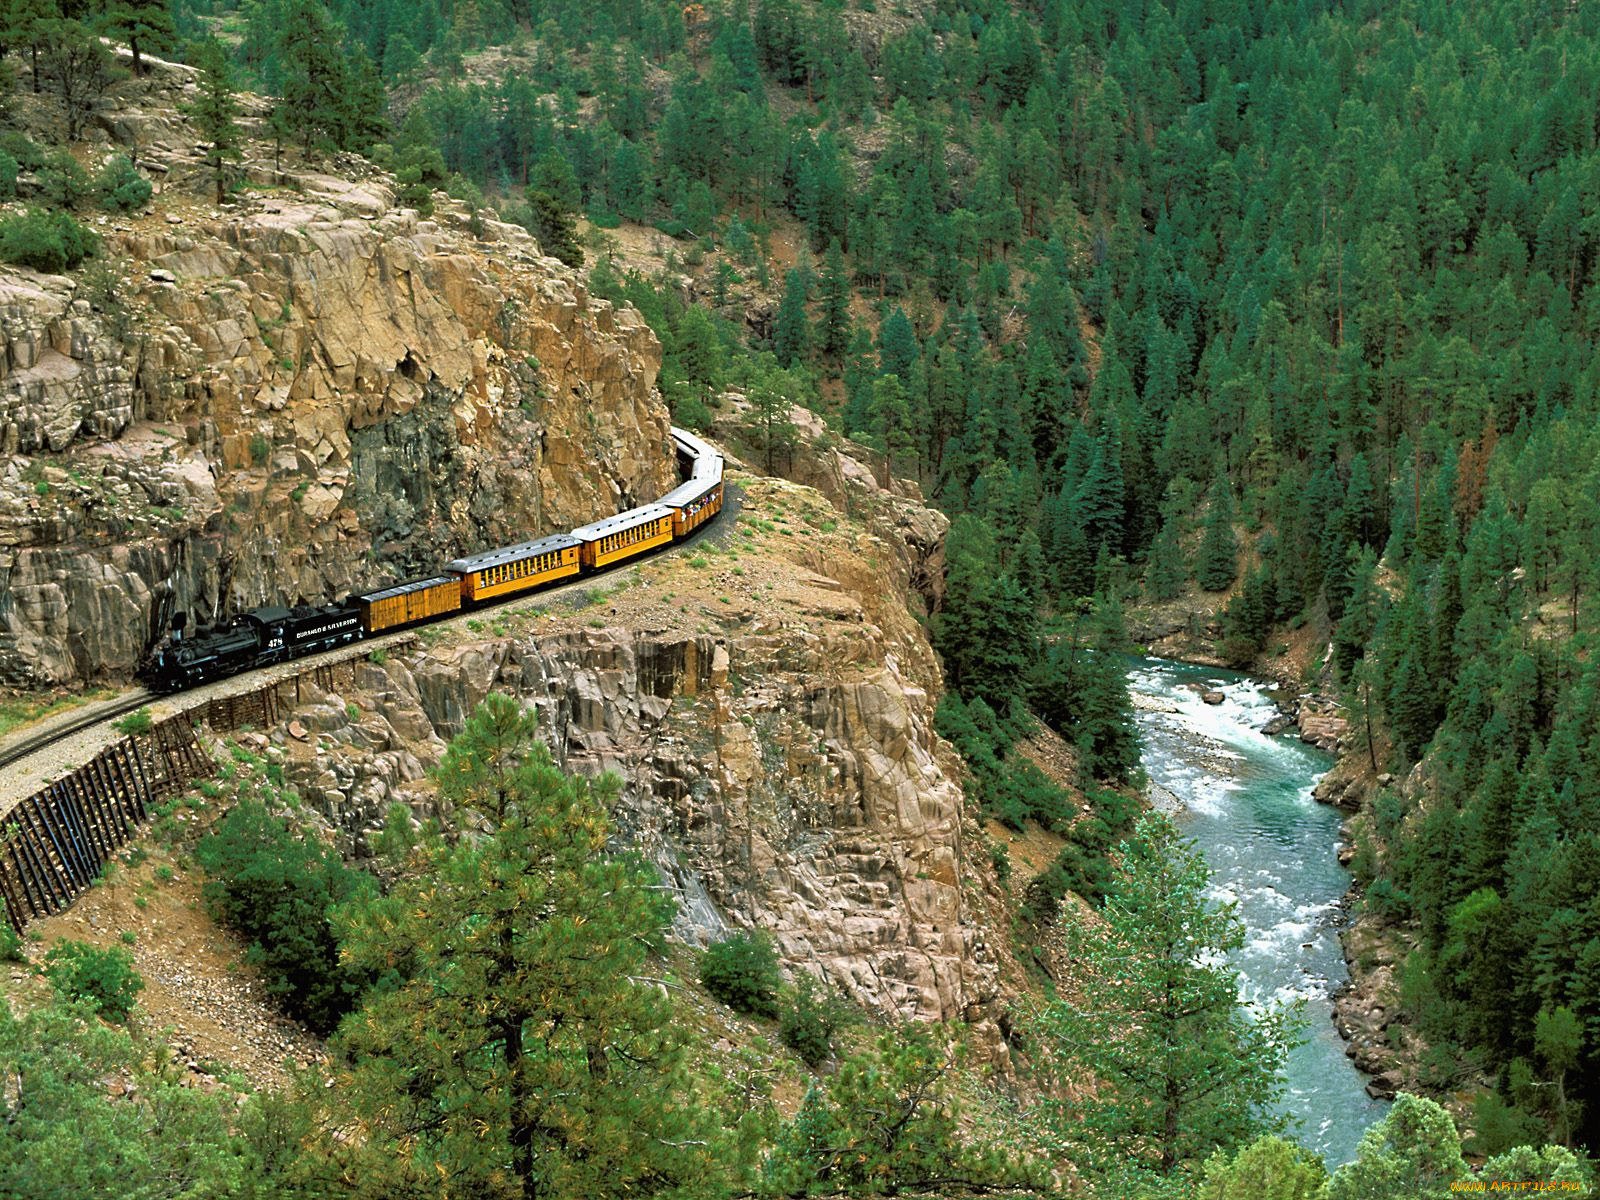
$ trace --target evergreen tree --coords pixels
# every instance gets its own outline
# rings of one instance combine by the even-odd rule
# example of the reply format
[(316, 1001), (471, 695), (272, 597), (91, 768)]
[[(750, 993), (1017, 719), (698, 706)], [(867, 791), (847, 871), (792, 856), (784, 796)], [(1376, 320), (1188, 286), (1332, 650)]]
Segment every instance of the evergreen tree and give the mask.
[(277, 128), (301, 139), (308, 148), (316, 150), (365, 150), (382, 126), (381, 111), (384, 98), (380, 79), (363, 50), (346, 46), (343, 29), (314, 0), (290, 0), (280, 10), (282, 23), (277, 30), (275, 62), (281, 76), (281, 96), (275, 110)]
[(810, 329), (806, 306), (806, 282), (800, 270), (792, 268), (786, 274), (783, 295), (774, 323), (773, 338), (773, 350), (780, 364), (785, 367), (799, 366), (807, 355), (810, 344)]
[(83, 132), (103, 95), (117, 75), (110, 56), (97, 33), (81, 21), (69, 18), (48, 18), (34, 22), (33, 28), (37, 43), (37, 62), (43, 62), (46, 77), (53, 81), (65, 111), (67, 140), (75, 143)]
[(539, 242), (544, 252), (572, 267), (582, 267), (584, 260), (584, 252), (578, 240), (576, 223), (572, 213), (548, 192), (530, 188), (526, 193), (527, 215), (527, 227)]
[(1051, 1102), (1046, 1119), (1073, 1148), (1074, 1163), (1100, 1177), (1169, 1177), (1182, 1168), (1194, 1169), (1215, 1150), (1232, 1151), (1273, 1126), (1266, 1110), (1281, 1093), (1283, 1062), (1294, 1037), (1295, 1013), (1278, 1007), (1248, 1015), (1239, 1008), (1237, 974), (1224, 957), (1243, 943), (1243, 928), (1231, 906), (1218, 907), (1208, 898), (1209, 872), (1199, 853), (1165, 819), (1152, 815), (1141, 821), (1131, 840), (1122, 844), (1103, 907), (1103, 922), (1073, 928), (1075, 955), (1091, 977), (1119, 982), (1083, 1001), (1060, 997), (1045, 1008), (1038, 1031), (1059, 1062), (1096, 1079), (1097, 1089), (1077, 1100)]
[(909, 394), (899, 378), (893, 375), (885, 375), (873, 381), (870, 405), (870, 438), (883, 455), (883, 484), (887, 487), (896, 456), (903, 456), (913, 448), (914, 442)]
[(1123, 536), (1124, 498), (1120, 437), (1113, 421), (1101, 428), (1095, 443), (1094, 452), (1087, 473), (1073, 498), (1072, 507), (1086, 544), (1089, 557), (1097, 557), (1104, 549), (1115, 553), (1121, 549)]
[(126, 41), (129, 47), (134, 75), (143, 74), (143, 54), (147, 52), (165, 53), (176, 45), (176, 32), (169, 6), (169, 0), (114, 0), (105, 7), (101, 20), (112, 38)]
[(639, 978), (671, 915), (649, 872), (609, 854), (606, 809), (618, 786), (613, 776), (594, 782), (562, 775), (537, 737), (534, 720), (507, 694), (488, 695), (448, 749), (436, 772), (441, 799), (485, 833), (449, 838), (431, 824), (414, 837), (402, 809), (388, 835), (404, 852), (387, 896), (344, 909), (340, 921), (346, 960), (377, 973), (397, 973), (401, 983), (379, 992), (342, 1028), (337, 1046), (350, 1063), (340, 1089), (344, 1119), (360, 1121), (364, 1136), (339, 1146), (364, 1195), (407, 1195), (419, 1191), (531, 1197), (614, 1197), (661, 1194), (715, 1178), (716, 1158), (687, 1090), (683, 1029), (660, 990)]
[(1318, 1200), (1327, 1179), (1327, 1172), (1320, 1159), (1299, 1145), (1276, 1136), (1266, 1136), (1248, 1144), (1230, 1162), (1220, 1152), (1207, 1160), (1199, 1195), (1205, 1200)]
[(1327, 1200), (1387, 1200), (1400, 1195), (1417, 1197), (1421, 1200), (1445, 1200), (1455, 1194), (1451, 1186), (1469, 1177), (1469, 1169), (1461, 1156), (1459, 1138), (1451, 1117), (1433, 1101), (1402, 1094), (1382, 1120), (1369, 1128), (1359, 1144), (1356, 1160), (1337, 1169), (1326, 1191)]
[(820, 280), (820, 308), (817, 326), (817, 347), (830, 362), (839, 364), (850, 342), (852, 325), (849, 307), (850, 293), (848, 274), (838, 239), (834, 238), (829, 243)]
[(878, 338), (879, 373), (883, 375), (894, 375), (903, 381), (910, 377), (912, 367), (920, 353), (916, 336), (904, 311), (898, 305), (883, 323)]
[(792, 398), (800, 389), (795, 376), (798, 372), (772, 371), (764, 373), (752, 382), (748, 389), (751, 406), (751, 428), (760, 446), (767, 474), (773, 473), (775, 460), (780, 454), (787, 459), (792, 454), (796, 440), (796, 427), (791, 418)]
[(228, 181), (227, 164), (240, 160), (241, 133), (235, 119), (238, 109), (222, 49), (215, 41), (201, 44), (195, 64), (201, 71), (197, 99), (187, 110), (208, 147), (204, 154), (204, 161), (212, 175), (216, 201), (220, 206), (225, 200)]
[(1188, 575), (1187, 566), (1179, 537), (1178, 521), (1174, 516), (1163, 522), (1150, 548), (1145, 577), (1145, 587), (1151, 599), (1158, 601), (1171, 600), (1182, 594)]
[(825, 1086), (811, 1084), (794, 1119), (783, 1125), (763, 1165), (760, 1195), (774, 1197), (818, 1195), (842, 1196), (978, 1194), (1045, 1187), (1048, 1173), (1037, 1163), (1023, 1160), (1012, 1147), (977, 1143), (967, 1135), (952, 1075), (957, 1060), (927, 1032), (905, 1028), (880, 1036), (873, 1054), (849, 1056)]
[(26, 48), (29, 52), (31, 67), (31, 91), (36, 94), (40, 92), (40, 51), (51, 28), (50, 23), (60, 18), (61, 14), (57, 0), (5, 0), (0, 5), (0, 54), (9, 53)]
[(1233, 529), (1233, 511), (1231, 490), (1225, 478), (1219, 478), (1213, 487), (1202, 540), (1196, 563), (1196, 581), (1203, 590), (1214, 592), (1226, 590), (1233, 582), (1237, 573), (1238, 546)]
[(0, 1003), (0, 1063), (4, 1063), (8, 1085), (0, 1090), (0, 1120), (7, 1132), (0, 1140), (0, 1196), (37, 1198), (133, 1196), (165, 1197), (240, 1194), (246, 1185), (244, 1159), (229, 1130), (235, 1118), (229, 1094), (196, 1088), (153, 1065), (167, 1054), (98, 1018), (88, 1004), (31, 1004), (15, 1015), (10, 1003)]

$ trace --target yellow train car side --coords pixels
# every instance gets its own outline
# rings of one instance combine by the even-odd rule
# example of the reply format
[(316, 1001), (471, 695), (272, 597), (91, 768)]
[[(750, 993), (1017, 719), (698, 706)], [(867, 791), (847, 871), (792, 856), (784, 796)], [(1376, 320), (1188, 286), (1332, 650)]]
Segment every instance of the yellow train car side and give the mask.
[(722, 501), (722, 488), (719, 484), (715, 489), (699, 500), (674, 508), (673, 523), (674, 539), (681, 539), (715, 517), (720, 510)]
[(580, 558), (577, 545), (535, 555), (483, 566), (463, 573), (463, 597), (470, 602), (477, 602), (533, 588), (577, 574), (580, 569)]
[(670, 512), (629, 528), (606, 534), (591, 541), (585, 541), (582, 547), (584, 566), (589, 569), (603, 567), (645, 552), (655, 547), (670, 543), (673, 539), (673, 520)]

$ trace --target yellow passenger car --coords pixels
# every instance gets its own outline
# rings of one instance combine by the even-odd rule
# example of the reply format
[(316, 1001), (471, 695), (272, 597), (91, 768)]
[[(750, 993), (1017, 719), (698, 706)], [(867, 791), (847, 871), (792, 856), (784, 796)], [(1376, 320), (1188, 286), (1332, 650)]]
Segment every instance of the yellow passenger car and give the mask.
[(711, 480), (691, 480), (660, 499), (660, 504), (673, 510), (673, 539), (681, 539), (717, 515), (721, 508), (723, 489), (721, 479)]
[(660, 504), (652, 504), (624, 512), (614, 517), (573, 530), (572, 537), (581, 543), (582, 564), (587, 569), (602, 567), (645, 552), (655, 547), (669, 543), (673, 537), (673, 510)]
[(445, 568), (460, 577), (463, 602), (471, 603), (507, 595), (577, 574), (580, 568), (580, 540), (571, 534), (558, 534), (538, 540), (500, 548), (453, 561)]
[(400, 627), (435, 616), (458, 611), (462, 600), (460, 579), (453, 575), (442, 575), (407, 582), (369, 593), (356, 595), (353, 599), (359, 610), (362, 629), (369, 635)]

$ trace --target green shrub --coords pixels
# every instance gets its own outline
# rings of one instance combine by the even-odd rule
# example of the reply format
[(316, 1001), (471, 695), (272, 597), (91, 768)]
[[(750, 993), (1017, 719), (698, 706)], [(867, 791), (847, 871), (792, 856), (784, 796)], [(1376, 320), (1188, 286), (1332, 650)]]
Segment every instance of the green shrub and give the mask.
[(9, 200), (15, 198), (17, 193), (16, 186), (20, 170), (20, 166), (16, 159), (4, 151), (0, 151), (0, 200)]
[(41, 197), (51, 208), (76, 209), (94, 192), (93, 184), (77, 160), (65, 150), (58, 150), (51, 153), (37, 174)]
[(196, 847), (196, 857), (211, 877), (203, 886), (203, 896), (211, 915), (252, 942), (247, 957), (261, 969), (266, 986), (288, 1013), (319, 1034), (329, 1033), (356, 1003), (367, 981), (352, 976), (339, 965), (337, 943), (327, 916), (331, 908), (373, 888), (372, 878), (347, 867), (334, 851), (297, 834), (256, 800), (243, 800)]
[(57, 273), (73, 268), (98, 250), (99, 238), (65, 212), (49, 212), (39, 209), (30, 209), (24, 213), (0, 219), (0, 260), (46, 272)]
[(6, 920), (0, 920), (0, 961), (20, 963), (26, 961), (24, 944), (20, 935)]
[(141, 208), (148, 203), (153, 190), (151, 182), (139, 173), (127, 156), (117, 155), (112, 158), (97, 172), (94, 183), (100, 207), (110, 211), (131, 211)]
[(113, 726), (117, 731), (125, 735), (130, 736), (149, 732), (153, 726), (153, 719), (147, 706), (141, 708), (117, 720)]
[(64, 941), (52, 948), (46, 956), (44, 973), (55, 988), (67, 998), (86, 1000), (107, 1020), (120, 1022), (126, 1019), (144, 985), (135, 968), (132, 954), (120, 948), (101, 949), (84, 942)]
[(778, 1017), (778, 997), (781, 984), (777, 954), (766, 935), (737, 933), (709, 947), (700, 963), (700, 980), (712, 996), (739, 1012), (767, 1018)]
[(423, 180), (421, 169), (413, 165), (399, 169), (396, 173), (396, 180), (401, 185), (397, 193), (397, 203), (416, 210), (419, 216), (425, 218), (431, 217), (434, 213), (433, 188)]
[(45, 151), (20, 132), (15, 130), (0, 131), (0, 152), (12, 158), (25, 170), (36, 170), (44, 165), (47, 157)]
[(780, 1036), (785, 1045), (797, 1052), (808, 1065), (816, 1067), (826, 1061), (832, 1051), (834, 1035), (844, 1022), (847, 1012), (843, 1003), (833, 991), (810, 976), (801, 974), (796, 986), (786, 995), (787, 1002), (780, 1016)]

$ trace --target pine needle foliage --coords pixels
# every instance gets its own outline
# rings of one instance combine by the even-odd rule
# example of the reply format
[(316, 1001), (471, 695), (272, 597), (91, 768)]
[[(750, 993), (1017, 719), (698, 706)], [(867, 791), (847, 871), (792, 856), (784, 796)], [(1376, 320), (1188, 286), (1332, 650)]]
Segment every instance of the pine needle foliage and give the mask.
[(1268, 1114), (1282, 1091), (1282, 1065), (1296, 1034), (1297, 1010), (1274, 1007), (1248, 1013), (1239, 1006), (1237, 973), (1224, 957), (1243, 943), (1243, 928), (1232, 905), (1216, 905), (1207, 895), (1209, 872), (1201, 855), (1164, 818), (1152, 815), (1141, 821), (1130, 840), (1123, 843), (1098, 923), (1081, 919), (1069, 930), (1074, 954), (1090, 983), (1083, 997), (1062, 996), (1044, 1010), (1038, 1032), (1059, 1063), (1079, 1078), (1083, 1072), (1097, 1082), (1092, 1094), (1046, 1106), (1045, 1118), (1069, 1144), (1073, 1162), (1104, 1180), (1165, 1180), (1196, 1169), (1213, 1151), (1234, 1149), (1284, 1123)]
[(440, 798), (454, 811), (455, 834), (432, 823), (413, 836), (401, 814), (390, 835), (399, 874), (385, 897), (347, 906), (339, 920), (346, 963), (405, 981), (375, 996), (343, 1026), (337, 1045), (348, 1061), (344, 1095), (364, 1135), (349, 1150), (360, 1196), (572, 1198), (705, 1194), (717, 1157), (688, 1094), (684, 1035), (648, 963), (671, 914), (649, 871), (608, 851), (607, 804), (616, 799), (618, 780), (570, 778), (557, 769), (536, 734), (535, 719), (508, 695), (492, 694), (477, 709), (436, 770)]

